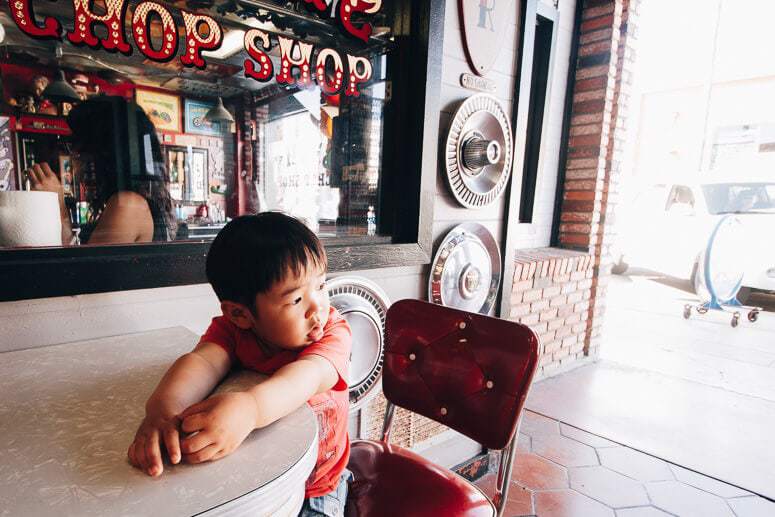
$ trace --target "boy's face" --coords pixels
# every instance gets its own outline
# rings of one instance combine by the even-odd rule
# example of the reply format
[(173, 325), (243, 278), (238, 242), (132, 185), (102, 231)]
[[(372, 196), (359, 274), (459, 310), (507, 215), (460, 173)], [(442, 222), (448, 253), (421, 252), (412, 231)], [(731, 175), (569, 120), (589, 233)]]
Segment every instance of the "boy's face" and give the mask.
[(324, 326), (327, 322), (329, 311), (329, 297), (325, 282), (325, 270), (312, 266), (298, 276), (289, 273), (266, 292), (258, 294), (255, 301), (256, 316), (253, 320), (252, 329), (261, 340), (271, 345), (286, 349), (302, 348), (322, 338)]

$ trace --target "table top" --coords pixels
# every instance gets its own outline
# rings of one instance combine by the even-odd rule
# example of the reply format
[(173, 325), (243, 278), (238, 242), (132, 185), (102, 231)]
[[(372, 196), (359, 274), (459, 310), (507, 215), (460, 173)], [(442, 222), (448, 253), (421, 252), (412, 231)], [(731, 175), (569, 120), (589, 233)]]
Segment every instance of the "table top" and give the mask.
[[(296, 469), (302, 484), (314, 464), (317, 432), (314, 416), (307, 404), (268, 427), (254, 431), (234, 453), (218, 461), (195, 465), (165, 465), (164, 474), (153, 479), (127, 463), (127, 449), (144, 414), (144, 404), (163, 374), (176, 358), (193, 348), (198, 336), (186, 329), (178, 327), (155, 331), (4, 353), (0, 355), (0, 515), (135, 515), (152, 513), (156, 515), (193, 515), (226, 505), (245, 495), (277, 483), (287, 486), (290, 471)], [(254, 372), (244, 372), (224, 383), (233, 387), (259, 381)]]

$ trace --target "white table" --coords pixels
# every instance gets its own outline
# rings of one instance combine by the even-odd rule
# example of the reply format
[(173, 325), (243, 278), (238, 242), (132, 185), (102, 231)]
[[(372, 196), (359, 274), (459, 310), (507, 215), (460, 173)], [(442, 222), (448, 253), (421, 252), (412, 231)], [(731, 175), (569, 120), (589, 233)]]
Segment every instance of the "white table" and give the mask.
[[(127, 462), (126, 451), (144, 414), (144, 403), (165, 371), (177, 357), (193, 348), (198, 336), (181, 327), (161, 330), (0, 354), (0, 515), (58, 516), (157, 515), (296, 515), (303, 501), (304, 484), (314, 466), (317, 454), (317, 429), (314, 415), (307, 405), (269, 426), (253, 432), (234, 453), (220, 460), (197, 465), (166, 465), (161, 477), (151, 478)], [(261, 380), (250, 371), (226, 381), (233, 388)]]

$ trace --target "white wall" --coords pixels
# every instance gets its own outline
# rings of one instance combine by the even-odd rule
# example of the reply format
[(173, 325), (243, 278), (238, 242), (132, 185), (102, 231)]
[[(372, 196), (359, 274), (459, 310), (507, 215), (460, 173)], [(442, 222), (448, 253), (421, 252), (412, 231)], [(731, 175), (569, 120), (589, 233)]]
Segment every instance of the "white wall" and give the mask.
[[(0, 351), (36, 347), (180, 325), (200, 334), (219, 310), (217, 300), (208, 284), (190, 286), (64, 297), (39, 300), (0, 303)], [(548, 246), (552, 220), (563, 105), (574, 12), (574, 0), (559, 0), (559, 28), (550, 89), (548, 93), (549, 103), (536, 196), (534, 223), (519, 225), (516, 248)], [(451, 118), (457, 105), (472, 93), (459, 86), (460, 73), (471, 71), (466, 62), (457, 10), (458, 0), (446, 0), (444, 51), (442, 71), (441, 110), (439, 119), (440, 139), (444, 143)], [(487, 226), (500, 243), (502, 237), (504, 197), (489, 207), (474, 212), (458, 206), (438, 169), (433, 228), (434, 246), (454, 225), (467, 220), (476, 220)], [(428, 266), (384, 269), (353, 273), (374, 279), (387, 293), (392, 301), (404, 298), (426, 298)], [(497, 95), (506, 110), (510, 110), (515, 83), (517, 31), (515, 11), (503, 39), (505, 44), (489, 77), (498, 83)]]

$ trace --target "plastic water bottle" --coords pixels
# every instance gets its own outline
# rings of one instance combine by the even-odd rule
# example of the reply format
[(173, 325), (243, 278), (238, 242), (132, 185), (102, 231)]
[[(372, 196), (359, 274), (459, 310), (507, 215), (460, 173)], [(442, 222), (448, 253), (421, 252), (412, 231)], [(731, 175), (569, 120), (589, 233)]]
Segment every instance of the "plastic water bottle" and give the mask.
[(367, 234), (371, 236), (376, 235), (376, 217), (375, 212), (373, 206), (369, 206), (367, 214)]

